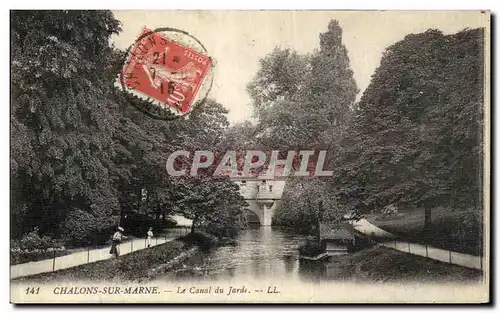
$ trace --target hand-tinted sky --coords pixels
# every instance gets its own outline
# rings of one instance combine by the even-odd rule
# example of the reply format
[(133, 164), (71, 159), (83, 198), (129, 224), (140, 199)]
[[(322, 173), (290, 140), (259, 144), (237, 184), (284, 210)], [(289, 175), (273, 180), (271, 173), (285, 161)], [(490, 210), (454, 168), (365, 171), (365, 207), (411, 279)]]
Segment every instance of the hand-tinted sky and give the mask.
[(488, 16), (477, 11), (450, 11), (415, 12), (405, 11), (400, 12), (388, 11), (115, 11), (115, 17), (121, 21), (123, 32), (118, 36), (114, 36), (113, 40), (117, 48), (126, 49), (134, 42), (143, 26), (153, 29), (163, 27), (177, 28), (188, 32), (202, 42), (210, 54), (216, 61), (215, 81), (210, 96), (218, 100), (230, 110), (229, 119), (233, 122), (241, 122), (251, 117), (252, 111), (250, 100), (245, 88), (258, 69), (258, 61), (277, 46), (294, 49), (300, 53), (311, 52), (319, 47), (319, 33), (326, 31), (330, 19), (338, 20), (343, 30), (343, 41), (347, 48), (354, 76), (361, 91), (358, 98), (368, 85), (371, 77), (379, 63), (383, 51), (390, 45), (402, 39), (408, 34), (422, 32), (430, 28), (440, 29), (446, 34), (457, 32), (465, 28), (485, 27), (489, 23)]

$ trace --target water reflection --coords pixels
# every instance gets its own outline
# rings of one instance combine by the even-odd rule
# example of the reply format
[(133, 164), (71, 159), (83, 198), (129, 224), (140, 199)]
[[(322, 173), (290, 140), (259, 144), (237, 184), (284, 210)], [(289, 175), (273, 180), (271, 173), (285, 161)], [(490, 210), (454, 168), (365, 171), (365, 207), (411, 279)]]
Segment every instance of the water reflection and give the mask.
[(321, 280), (321, 278), (325, 277), (326, 271), (326, 267), (324, 263), (320, 261), (320, 262), (316, 261), (300, 260), (299, 269), (299, 276), (302, 280), (306, 281), (317, 282)]
[(295, 260), (296, 262), (295, 256), (291, 255), (284, 255), (283, 258), (285, 270), (286, 273), (292, 273), (295, 265)]
[(305, 241), (306, 237), (270, 227), (262, 227), (254, 229), (243, 230), (237, 239), (237, 245), (220, 247), (208, 252), (200, 252), (184, 263), (177, 266), (170, 272), (163, 279), (174, 280), (198, 279), (215, 280), (235, 279), (239, 280), (254, 279), (299, 279), (307, 281), (317, 281), (330, 278), (341, 278), (328, 273), (328, 266), (321, 262), (298, 260), (298, 246)]

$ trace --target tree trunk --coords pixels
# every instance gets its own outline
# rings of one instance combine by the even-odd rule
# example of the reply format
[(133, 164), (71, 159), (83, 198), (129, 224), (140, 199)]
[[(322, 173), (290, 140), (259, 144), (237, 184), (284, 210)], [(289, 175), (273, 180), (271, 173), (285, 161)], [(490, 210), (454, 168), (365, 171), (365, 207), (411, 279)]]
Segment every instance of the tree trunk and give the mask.
[(428, 230), (431, 224), (432, 220), (431, 221), (432, 213), (432, 208), (428, 207), (425, 208), (424, 225), (424, 230)]
[(314, 230), (313, 235), (317, 230), (318, 229), (313, 229), (317, 226), (317, 221), (316, 216), (314, 216), (312, 208), (312, 204), (309, 198), (305, 198), (307, 199), (308, 213), (309, 213), (308, 220), (309, 227), (312, 227), (313, 231)]
[(195, 217), (192, 222), (191, 229), (191, 234), (194, 234), (195, 232), (195, 223), (197, 219), (196, 217)]
[(119, 225), (123, 225), (124, 221), (125, 212), (126, 208), (125, 209), (123, 205), (120, 205), (120, 214)]
[(320, 224), (322, 219), (323, 211), (323, 205), (321, 199), (318, 204), (318, 212), (316, 220), (317, 242), (320, 243), (321, 241)]

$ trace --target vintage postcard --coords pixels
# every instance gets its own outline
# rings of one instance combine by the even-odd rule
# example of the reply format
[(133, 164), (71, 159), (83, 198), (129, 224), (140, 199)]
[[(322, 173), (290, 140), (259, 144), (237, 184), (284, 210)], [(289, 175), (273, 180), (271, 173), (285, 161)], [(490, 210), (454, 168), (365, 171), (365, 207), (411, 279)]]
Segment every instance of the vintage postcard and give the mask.
[(47, 11), (25, 10), (10, 12), (11, 81), (10, 126), (10, 257), (11, 303), (486, 303), (490, 301), (490, 11)]

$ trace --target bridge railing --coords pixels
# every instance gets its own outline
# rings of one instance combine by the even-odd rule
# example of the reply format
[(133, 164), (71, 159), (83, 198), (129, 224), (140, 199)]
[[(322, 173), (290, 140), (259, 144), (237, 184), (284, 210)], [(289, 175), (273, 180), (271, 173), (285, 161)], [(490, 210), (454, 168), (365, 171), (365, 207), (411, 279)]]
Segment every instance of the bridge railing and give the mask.
[(246, 199), (250, 199), (259, 200), (259, 199), (266, 200), (277, 199), (281, 198), (283, 192), (284, 182), (276, 182), (272, 181), (272, 183), (262, 183), (259, 181), (250, 181), (252, 182), (240, 183), (240, 192), (242, 196)]

